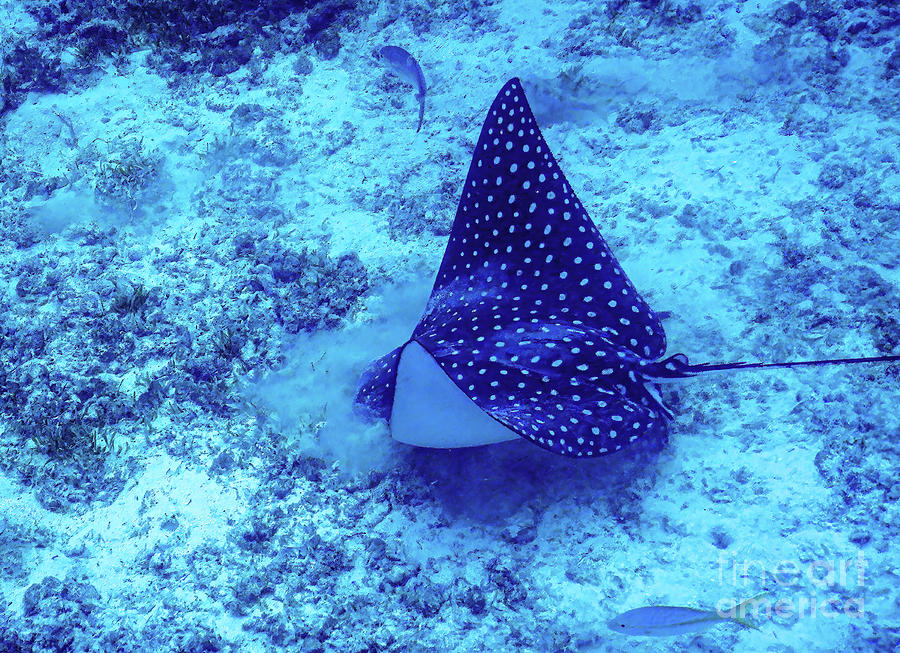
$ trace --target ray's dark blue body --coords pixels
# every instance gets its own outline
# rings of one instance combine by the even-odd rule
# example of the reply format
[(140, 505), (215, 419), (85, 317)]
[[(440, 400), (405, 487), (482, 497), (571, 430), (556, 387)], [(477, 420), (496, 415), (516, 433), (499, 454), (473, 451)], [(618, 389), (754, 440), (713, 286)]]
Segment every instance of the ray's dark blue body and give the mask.
[[(484, 411), (523, 437), (548, 450), (571, 456), (595, 456), (615, 452), (637, 438), (665, 435), (668, 413), (646, 386), (647, 365), (665, 354), (666, 340), (660, 321), (634, 288), (572, 190), (542, 136), (517, 78), (505, 84), (492, 104), (474, 152), (445, 255), (423, 317), (412, 334), (463, 392)], [(401, 346), (366, 369), (356, 400), (389, 420)]]

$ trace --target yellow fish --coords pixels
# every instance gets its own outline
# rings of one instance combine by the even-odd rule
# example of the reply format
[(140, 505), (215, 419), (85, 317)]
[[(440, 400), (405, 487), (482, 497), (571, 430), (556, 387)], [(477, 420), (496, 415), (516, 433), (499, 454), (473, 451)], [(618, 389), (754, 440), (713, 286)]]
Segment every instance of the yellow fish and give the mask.
[(417, 132), (419, 132), (423, 122), (426, 91), (426, 84), (422, 70), (419, 64), (411, 54), (399, 46), (384, 46), (375, 52), (379, 60), (403, 81), (412, 86), (416, 91), (416, 98), (419, 103), (419, 115)]
[(757, 630), (759, 628), (746, 620), (745, 616), (749, 607), (757, 608), (757, 601), (769, 593), (763, 593), (742, 602), (727, 612), (675, 606), (650, 606), (633, 609), (616, 616), (607, 623), (611, 630), (629, 635), (646, 636), (668, 636), (701, 631), (721, 622), (733, 622), (745, 627)]

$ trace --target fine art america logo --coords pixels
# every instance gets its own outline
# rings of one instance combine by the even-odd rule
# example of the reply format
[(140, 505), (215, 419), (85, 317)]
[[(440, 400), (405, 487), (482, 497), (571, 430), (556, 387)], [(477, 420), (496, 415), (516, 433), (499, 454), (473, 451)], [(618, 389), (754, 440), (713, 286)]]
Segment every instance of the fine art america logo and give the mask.
[(861, 591), (865, 584), (865, 571), (867, 563), (860, 549), (854, 557), (831, 559), (816, 559), (802, 564), (788, 559), (774, 563), (748, 559), (742, 560), (720, 554), (718, 562), (718, 579), (720, 584), (730, 584), (736, 588), (745, 588), (751, 585), (767, 587), (770, 591), (740, 604), (731, 599), (721, 599), (715, 607), (720, 616), (729, 618), (760, 617), (785, 619), (819, 617), (834, 618), (840, 616), (856, 618), (864, 615), (864, 600), (862, 596), (852, 596), (854, 589)]

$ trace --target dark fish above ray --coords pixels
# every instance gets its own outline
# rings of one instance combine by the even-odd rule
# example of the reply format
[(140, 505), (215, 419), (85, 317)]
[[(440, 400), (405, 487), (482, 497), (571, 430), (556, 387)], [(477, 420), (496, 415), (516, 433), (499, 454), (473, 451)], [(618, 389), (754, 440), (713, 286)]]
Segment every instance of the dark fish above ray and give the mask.
[(573, 457), (594, 457), (615, 452), (639, 438), (664, 437), (672, 415), (660, 400), (653, 379), (691, 376), (701, 372), (722, 369), (898, 360), (900, 356), (778, 363), (739, 363), (691, 365), (681, 353), (665, 359), (666, 339), (660, 320), (635, 289), (574, 193), (541, 134), (518, 79), (512, 79), (502, 88), (489, 110), (470, 165), (447, 247), (426, 310), (409, 340), (368, 367), (362, 377), (355, 402), (389, 422), (394, 439), (418, 446), (445, 447), (472, 446), (522, 437), (547, 450)]

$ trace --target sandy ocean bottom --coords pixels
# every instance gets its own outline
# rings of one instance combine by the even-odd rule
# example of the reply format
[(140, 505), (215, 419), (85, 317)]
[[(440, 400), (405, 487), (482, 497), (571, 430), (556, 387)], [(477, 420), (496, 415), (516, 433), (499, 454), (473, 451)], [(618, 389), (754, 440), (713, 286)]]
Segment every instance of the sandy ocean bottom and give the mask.
[[(554, 456), (522, 441), (464, 450), (419, 450), (392, 442), (386, 424), (364, 422), (351, 411), (357, 380), (365, 365), (407, 339), (430, 293), (485, 111), (507, 78), (520, 76), (543, 133), (575, 191), (637, 288), (664, 320), (671, 353), (682, 351), (694, 361), (770, 361), (895, 354), (900, 350), (900, 131), (896, 10), (887, 2), (830, 12), (809, 1), (797, 13), (778, 2), (629, 3), (616, 14), (605, 2), (349, 3), (330, 29), (341, 41), (337, 54), (297, 36), (308, 23), (302, 11), (268, 27), (236, 70), (176, 70), (150, 38), (85, 67), (61, 54), (73, 81), (59, 92), (26, 92), (0, 115), (0, 651), (889, 651), (900, 645), (898, 566), (900, 395), (897, 364), (718, 373), (665, 384), (662, 395), (675, 414), (666, 447), (583, 461)], [(756, 631), (731, 623), (668, 638), (633, 637), (608, 630), (607, 621), (626, 609), (656, 605), (722, 608), (769, 591)], [(424, 125), (417, 135), (414, 93), (370, 56), (384, 44), (401, 45), (418, 57), (429, 85)], [(40, 36), (40, 25), (18, 2), (0, 2), (0, 43)]]

